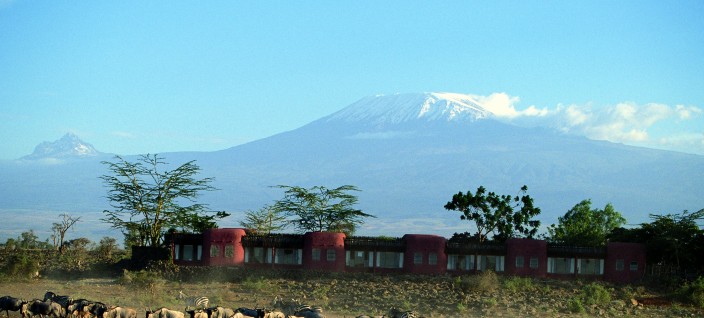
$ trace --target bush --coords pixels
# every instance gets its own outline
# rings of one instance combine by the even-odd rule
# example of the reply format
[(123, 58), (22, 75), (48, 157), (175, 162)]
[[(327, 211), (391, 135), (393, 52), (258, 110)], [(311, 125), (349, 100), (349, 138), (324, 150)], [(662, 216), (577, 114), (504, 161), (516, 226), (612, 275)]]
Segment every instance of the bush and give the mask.
[(459, 286), (462, 291), (466, 293), (473, 292), (484, 292), (491, 293), (497, 290), (500, 285), (499, 282), (498, 277), (495, 272), (488, 270), (476, 275), (466, 276), (462, 277), (459, 281)]
[(503, 281), (503, 287), (508, 291), (512, 292), (525, 291), (529, 291), (533, 289), (533, 279), (526, 277), (520, 277), (515, 276), (507, 278)]
[(592, 305), (608, 303), (611, 301), (611, 296), (609, 292), (605, 287), (600, 284), (596, 283), (590, 283), (582, 288), (581, 297), (585, 305)]
[(699, 276), (696, 280), (681, 287), (678, 293), (681, 299), (685, 301), (689, 302), (693, 305), (700, 308), (704, 308), (704, 276)]
[(36, 277), (40, 269), (40, 265), (36, 259), (27, 254), (21, 252), (11, 255), (8, 259), (6, 267), (3, 272), (8, 274), (13, 277), (20, 278), (31, 278)]
[(568, 304), (567, 306), (569, 311), (573, 313), (581, 313), (585, 312), (585, 309), (580, 298), (578, 297), (571, 297), (573, 298), (569, 299)]

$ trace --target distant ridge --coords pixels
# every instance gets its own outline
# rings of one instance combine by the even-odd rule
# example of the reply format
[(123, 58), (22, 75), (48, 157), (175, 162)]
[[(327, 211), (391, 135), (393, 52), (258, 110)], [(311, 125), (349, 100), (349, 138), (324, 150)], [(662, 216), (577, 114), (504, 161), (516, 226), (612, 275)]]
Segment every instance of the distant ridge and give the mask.
[(32, 160), (52, 158), (61, 159), (81, 157), (94, 157), (102, 154), (94, 148), (92, 145), (81, 140), (79, 137), (72, 133), (67, 133), (61, 138), (52, 142), (45, 141), (36, 146), (32, 154), (23, 157), (20, 159)]

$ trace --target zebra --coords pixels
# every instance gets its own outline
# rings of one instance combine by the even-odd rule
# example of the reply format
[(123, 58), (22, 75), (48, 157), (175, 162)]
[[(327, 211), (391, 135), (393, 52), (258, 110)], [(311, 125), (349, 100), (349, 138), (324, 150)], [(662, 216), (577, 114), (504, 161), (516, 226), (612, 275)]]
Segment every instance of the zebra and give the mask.
[(417, 318), (416, 314), (412, 311), (403, 311), (396, 308), (392, 308), (390, 311), (389, 316), (391, 318)]
[(207, 297), (203, 296), (188, 296), (181, 291), (179, 291), (179, 296), (178, 294), (177, 300), (182, 300), (186, 306), (186, 310), (188, 310), (192, 307), (196, 308), (203, 309), (207, 308), (208, 306), (209, 301)]
[(304, 304), (299, 304), (295, 310), (293, 316), (308, 318), (324, 318), (323, 311), (321, 307), (317, 306), (312, 306)]

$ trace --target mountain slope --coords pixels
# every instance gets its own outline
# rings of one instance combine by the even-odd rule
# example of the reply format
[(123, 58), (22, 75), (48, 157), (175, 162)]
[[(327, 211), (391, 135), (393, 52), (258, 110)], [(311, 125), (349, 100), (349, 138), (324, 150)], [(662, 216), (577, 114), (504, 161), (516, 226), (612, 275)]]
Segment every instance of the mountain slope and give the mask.
[(81, 140), (74, 134), (68, 133), (58, 140), (53, 142), (43, 142), (36, 146), (32, 154), (23, 157), (22, 159), (32, 160), (53, 158), (52, 159), (84, 157), (93, 157), (101, 155), (92, 145)]
[[(294, 130), (217, 152), (185, 152), (164, 154), (173, 165), (195, 159), (205, 177), (215, 177), (215, 186), (222, 190), (204, 194), (201, 199), (215, 210), (224, 210), (234, 213), (220, 226), (237, 226), (244, 210), (259, 208), (281, 198), (283, 192), (274, 185), (324, 186), (331, 187), (349, 184), (359, 187), (359, 208), (376, 216), (359, 230), (361, 235), (400, 235), (406, 233), (433, 233), (449, 236), (454, 232), (469, 230), (470, 223), (459, 219), (459, 213), (444, 210), (443, 205), (458, 191), (476, 190), (480, 185), (502, 194), (515, 194), (524, 183), (542, 211), (540, 218), (545, 226), (553, 223), (570, 208), (582, 200), (591, 198), (595, 208), (610, 202), (633, 224), (648, 221), (648, 213), (676, 213), (686, 209), (697, 210), (704, 207), (703, 187), (704, 156), (633, 147), (561, 134), (545, 129), (516, 127), (495, 120), (491, 110), (465, 95), (430, 93), (371, 97), (363, 99), (337, 112)], [(27, 161), (0, 164), (0, 178), (11, 181), (0, 183), (0, 208), (75, 211), (100, 215), (99, 211), (109, 208), (99, 176), (107, 172), (97, 158), (83, 158), (48, 167)], [(105, 229), (106, 225), (98, 223), (94, 228)]]

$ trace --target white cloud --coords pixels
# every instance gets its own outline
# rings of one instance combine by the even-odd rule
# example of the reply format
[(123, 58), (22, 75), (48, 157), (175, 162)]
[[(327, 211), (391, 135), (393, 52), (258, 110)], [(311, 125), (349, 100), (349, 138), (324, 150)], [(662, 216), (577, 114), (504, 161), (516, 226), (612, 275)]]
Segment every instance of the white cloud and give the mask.
[[(559, 104), (553, 109), (539, 109), (533, 106), (521, 111), (515, 109), (515, 104), (520, 100), (515, 97), (502, 96), (503, 92), (486, 97), (484, 101), (490, 103), (492, 112), (497, 109), (502, 111), (496, 114), (500, 118), (520, 125), (543, 126), (555, 128), (566, 133), (581, 135), (593, 139), (694, 153), (704, 154), (704, 125), (691, 124), (696, 120), (701, 120), (704, 110), (695, 106), (674, 105), (674, 106), (658, 103), (638, 104), (633, 102), (623, 102), (613, 105), (597, 107), (590, 103), (580, 105), (576, 104), (566, 105)], [(686, 131), (686, 126), (696, 126), (692, 129)]]
[(475, 99), (484, 107), (498, 117), (511, 119), (526, 116), (531, 117), (538, 116), (536, 117), (544, 116), (548, 114), (547, 108), (539, 109), (532, 105), (526, 109), (521, 111), (517, 110), (515, 106), (520, 102), (520, 97), (512, 97), (505, 93), (494, 93), (488, 96), (474, 96)]

